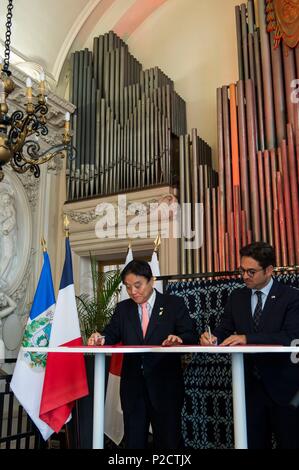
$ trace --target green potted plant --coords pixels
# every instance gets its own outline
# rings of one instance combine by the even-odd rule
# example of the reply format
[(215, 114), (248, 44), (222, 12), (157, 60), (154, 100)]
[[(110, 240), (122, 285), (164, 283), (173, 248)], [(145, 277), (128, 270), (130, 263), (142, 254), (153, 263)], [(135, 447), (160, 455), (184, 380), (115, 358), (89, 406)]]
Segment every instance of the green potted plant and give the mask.
[(81, 330), (84, 343), (87, 344), (88, 337), (95, 331), (101, 332), (109, 321), (113, 313), (118, 297), (121, 281), (120, 272), (116, 270), (114, 271), (103, 272), (99, 271), (99, 266), (97, 260), (90, 255), (92, 282), (92, 293), (90, 294), (84, 293), (76, 297)]
[[(120, 272), (116, 271), (100, 272), (98, 261), (92, 256), (90, 256), (92, 285), (92, 290), (90, 294), (84, 293), (76, 297), (81, 331), (84, 344), (87, 344), (88, 337), (95, 331), (101, 332), (112, 316), (115, 306), (118, 300), (121, 282)], [(77, 445), (81, 448), (92, 448), (93, 408), (93, 392), (94, 382), (93, 378), (94, 366), (94, 355), (90, 354), (85, 354), (85, 358), (89, 390), (89, 396), (80, 399), (77, 403), (77, 421), (78, 429), (73, 433), (76, 435)], [(106, 380), (108, 376), (110, 357), (106, 357)]]

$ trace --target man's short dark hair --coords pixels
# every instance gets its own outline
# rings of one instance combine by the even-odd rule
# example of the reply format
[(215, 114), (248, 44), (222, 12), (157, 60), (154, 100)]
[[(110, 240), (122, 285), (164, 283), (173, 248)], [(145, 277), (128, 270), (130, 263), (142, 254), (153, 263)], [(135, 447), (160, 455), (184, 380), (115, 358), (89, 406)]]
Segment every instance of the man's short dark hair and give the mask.
[(146, 278), (149, 282), (153, 276), (151, 268), (148, 262), (141, 260), (133, 260), (127, 264), (121, 273), (121, 279), (124, 284), (125, 278), (128, 274), (134, 274), (138, 276), (142, 276)]
[(240, 257), (250, 257), (257, 261), (264, 270), (269, 266), (273, 266), (274, 268), (276, 262), (275, 257), (275, 251), (273, 247), (269, 244), (265, 242), (255, 242), (240, 248)]

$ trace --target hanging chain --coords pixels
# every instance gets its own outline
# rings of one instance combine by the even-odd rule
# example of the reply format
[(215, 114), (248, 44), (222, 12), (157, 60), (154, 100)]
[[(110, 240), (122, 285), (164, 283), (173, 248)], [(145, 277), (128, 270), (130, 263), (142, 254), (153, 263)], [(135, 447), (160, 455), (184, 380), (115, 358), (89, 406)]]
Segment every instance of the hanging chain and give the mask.
[(8, 75), (12, 74), (9, 70), (10, 51), (11, 31), (12, 22), (12, 18), (13, 0), (8, 0), (6, 22), (5, 46), (5, 55), (4, 60), (3, 71)]

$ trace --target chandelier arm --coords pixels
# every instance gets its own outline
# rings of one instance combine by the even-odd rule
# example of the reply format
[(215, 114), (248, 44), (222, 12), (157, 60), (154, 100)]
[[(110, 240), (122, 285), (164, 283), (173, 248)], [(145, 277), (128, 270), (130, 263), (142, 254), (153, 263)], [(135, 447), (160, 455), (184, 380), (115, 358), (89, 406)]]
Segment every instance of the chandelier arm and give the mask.
[(35, 113), (36, 115), (39, 111), (41, 114), (42, 115), (46, 115), (48, 112), (48, 105), (47, 107), (46, 103), (37, 103), (39, 104), (35, 105)]
[(48, 128), (43, 124), (39, 122), (36, 116), (28, 115), (24, 118), (21, 112), (16, 111), (12, 116), (11, 121), (11, 128), (9, 134), (9, 138), (11, 139), (13, 152), (15, 153), (19, 152), (24, 145), (28, 137), (34, 134), (38, 136), (40, 134), (44, 136), (48, 134)]
[(14, 170), (15, 171), (18, 173), (26, 173), (24, 172), (28, 171), (29, 167), (26, 168), (26, 164), (25, 163), (21, 164), (18, 164), (13, 157), (10, 161), (10, 164)]
[[(29, 114), (31, 115), (26, 115), (25, 119), (23, 120), (21, 128), (21, 132), (25, 134), (25, 138), (29, 135), (35, 134), (38, 129), (40, 124), (37, 117), (34, 115)], [(30, 127), (31, 125), (31, 129)]]
[(35, 165), (40, 165), (45, 163), (49, 161), (55, 157), (60, 155), (63, 159), (65, 156), (63, 152), (67, 150), (66, 146), (56, 146), (59, 148), (53, 152), (48, 150), (43, 153), (43, 154), (39, 155), (37, 159), (35, 159), (28, 157), (21, 152), (19, 152), (20, 157), (26, 164)]
[[(23, 123), (21, 128), (20, 128), (12, 123), (11, 128), (9, 132), (9, 139), (11, 142), (11, 146), (13, 153), (18, 153), (23, 146), (25, 142), (27, 135), (25, 131), (24, 133), (24, 125)], [(26, 116), (25, 121), (27, 121), (27, 117)]]
[(17, 173), (22, 174), (30, 170), (33, 174), (35, 178), (39, 178), (40, 174), (40, 169), (37, 164), (32, 164), (24, 163), (21, 158), (20, 156), (18, 162), (16, 154), (11, 160), (10, 163), (12, 167)]
[[(40, 103), (34, 107), (34, 113), (26, 115), (27, 119), (28, 120), (34, 116), (35, 116), (35, 118), (37, 113), (39, 113), (43, 116), (45, 116), (48, 112), (48, 108), (46, 104), (40, 104)], [(17, 110), (13, 112), (11, 116), (11, 120), (14, 124), (17, 121), (22, 121), (24, 117), (24, 112), (20, 110)], [(38, 122), (38, 119), (36, 118), (37, 120)]]
[(18, 121), (22, 121), (24, 117), (24, 112), (21, 110), (17, 110), (13, 112), (10, 119), (11, 123), (14, 123)]

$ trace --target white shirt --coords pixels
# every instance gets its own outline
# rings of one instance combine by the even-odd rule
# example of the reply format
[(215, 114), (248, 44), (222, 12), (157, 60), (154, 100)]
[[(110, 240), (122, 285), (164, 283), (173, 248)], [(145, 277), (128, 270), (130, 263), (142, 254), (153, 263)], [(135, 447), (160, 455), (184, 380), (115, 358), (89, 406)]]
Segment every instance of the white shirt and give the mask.
[(273, 279), (271, 276), (271, 278), (267, 285), (261, 289), (252, 289), (251, 302), (251, 307), (252, 315), (253, 315), (258, 301), (258, 297), (255, 293), (258, 291), (262, 292), (262, 309), (263, 309), (267, 298), (270, 291), (272, 287), (273, 283)]

